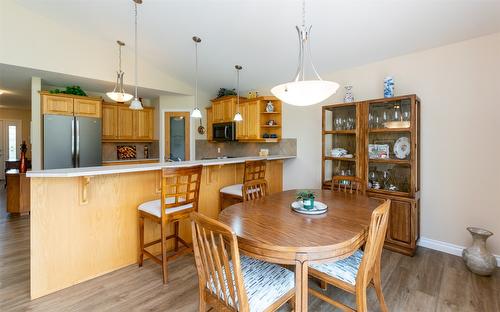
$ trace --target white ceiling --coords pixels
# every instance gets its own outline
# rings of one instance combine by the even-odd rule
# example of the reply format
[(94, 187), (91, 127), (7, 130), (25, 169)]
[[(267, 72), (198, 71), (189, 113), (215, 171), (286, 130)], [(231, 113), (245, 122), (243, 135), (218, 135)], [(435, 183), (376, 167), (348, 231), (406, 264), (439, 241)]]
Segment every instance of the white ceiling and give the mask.
[[(215, 94), (218, 87), (235, 87), (235, 64), (244, 65), (241, 78), (242, 90), (256, 89), (268, 94), (269, 87), (292, 78), (296, 70), (297, 52), (297, 42), (294, 26), (301, 22), (301, 2), (296, 0), (145, 0), (139, 8), (139, 52), (144, 58), (180, 79), (192, 83), (194, 79), (194, 44), (190, 39), (195, 34), (204, 39), (199, 47), (200, 65), (200, 85)], [(500, 1), (462, 0), (343, 0), (307, 0), (307, 23), (313, 25), (311, 44), (316, 67), (321, 74), (327, 74), (342, 69), (500, 31)], [(91, 34), (113, 42), (118, 39), (125, 40), (129, 49), (133, 42), (133, 0), (43, 0), (19, 0), (18, 3), (75, 31)]]

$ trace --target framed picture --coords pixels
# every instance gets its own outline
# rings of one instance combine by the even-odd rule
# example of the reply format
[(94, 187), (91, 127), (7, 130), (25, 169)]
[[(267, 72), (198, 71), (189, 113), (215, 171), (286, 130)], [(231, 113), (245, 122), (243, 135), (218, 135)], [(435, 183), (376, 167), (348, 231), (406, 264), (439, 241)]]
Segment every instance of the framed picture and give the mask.
[(389, 158), (390, 148), (388, 144), (369, 144), (368, 147), (369, 158), (372, 159), (387, 159)]

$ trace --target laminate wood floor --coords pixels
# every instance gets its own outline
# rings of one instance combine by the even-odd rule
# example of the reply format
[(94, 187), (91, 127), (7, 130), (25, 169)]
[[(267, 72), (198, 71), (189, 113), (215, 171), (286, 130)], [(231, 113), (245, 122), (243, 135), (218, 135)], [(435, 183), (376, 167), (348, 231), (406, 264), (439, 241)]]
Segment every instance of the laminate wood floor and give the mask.
[[(197, 311), (197, 278), (193, 256), (184, 256), (171, 263), (169, 267), (169, 284), (165, 286), (162, 283), (160, 266), (147, 260), (142, 268), (133, 265), (33, 301), (29, 301), (29, 216), (21, 217), (6, 217), (0, 214), (0, 312), (21, 311), (49, 311), (54, 312), (65, 311)], [(500, 311), (500, 272), (498, 268), (493, 277), (479, 277), (471, 273), (464, 267), (461, 258), (420, 247), (415, 257), (408, 257), (384, 250), (382, 262), (383, 289), (390, 311), (476, 311), (485, 312)], [(310, 296), (310, 311), (337, 311), (331, 306)], [(328, 294), (349, 304), (354, 305), (354, 297), (330, 287)], [(369, 296), (370, 311), (379, 311), (378, 303), (374, 291), (370, 289)], [(288, 307), (284, 307), (279, 311), (289, 311)], [(316, 285), (315, 281), (310, 281), (311, 285)], [(0, 191), (0, 197), (5, 194)]]

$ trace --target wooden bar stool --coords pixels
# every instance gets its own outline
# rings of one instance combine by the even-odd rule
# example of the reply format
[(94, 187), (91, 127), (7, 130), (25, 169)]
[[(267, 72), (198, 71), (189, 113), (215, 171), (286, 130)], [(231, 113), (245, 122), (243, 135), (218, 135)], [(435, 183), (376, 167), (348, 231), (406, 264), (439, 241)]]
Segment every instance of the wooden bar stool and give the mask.
[[(189, 219), (190, 213), (198, 210), (198, 205), (199, 193), (202, 170), (202, 165), (180, 168), (166, 168), (162, 169), (161, 199), (151, 201), (143, 203), (138, 207), (139, 213), (140, 246), (139, 257), (139, 266), (142, 266), (144, 259), (144, 254), (162, 266), (163, 282), (167, 284), (167, 261), (192, 251), (191, 247), (179, 236), (179, 222), (184, 219)], [(144, 244), (144, 221), (145, 217), (161, 225), (161, 238)], [(161, 258), (156, 257), (145, 248), (161, 243)], [(167, 240), (174, 239), (174, 246), (175, 254), (167, 257)], [(169, 224), (174, 224), (174, 234), (166, 236)], [(179, 242), (186, 247), (179, 251)]]
[(266, 160), (256, 160), (254, 161), (245, 161), (245, 167), (243, 180), (242, 184), (237, 184), (226, 186), (220, 189), (220, 195), (219, 206), (220, 210), (224, 209), (227, 205), (223, 205), (227, 200), (231, 204), (237, 203), (243, 201), (243, 185), (245, 183), (257, 180), (261, 180), (265, 179), (266, 169)]

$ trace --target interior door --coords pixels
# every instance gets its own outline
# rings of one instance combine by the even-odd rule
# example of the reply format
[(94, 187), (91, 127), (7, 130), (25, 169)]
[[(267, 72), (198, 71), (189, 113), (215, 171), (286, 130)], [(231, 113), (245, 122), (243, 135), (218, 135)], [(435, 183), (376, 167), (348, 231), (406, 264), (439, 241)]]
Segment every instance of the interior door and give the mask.
[(166, 112), (164, 117), (165, 119), (165, 157), (173, 161), (186, 160), (190, 159), (190, 112)]
[(4, 124), (4, 120), (0, 120), (0, 180), (4, 180), (5, 178), (5, 150), (6, 152), (5, 143)]

